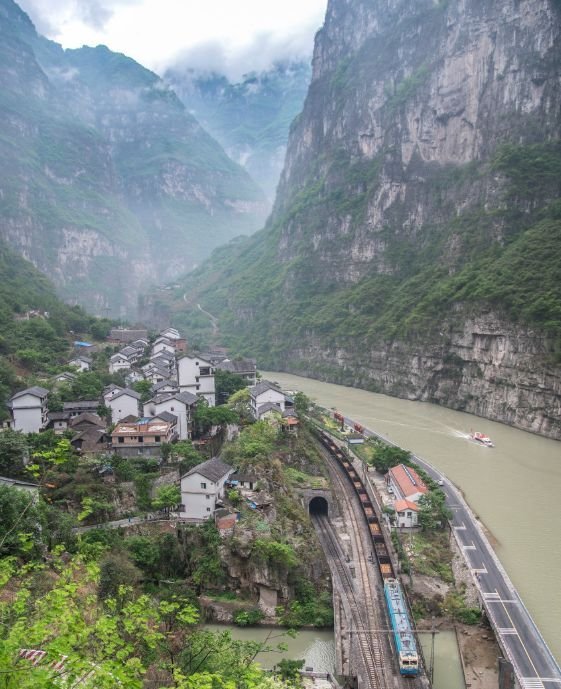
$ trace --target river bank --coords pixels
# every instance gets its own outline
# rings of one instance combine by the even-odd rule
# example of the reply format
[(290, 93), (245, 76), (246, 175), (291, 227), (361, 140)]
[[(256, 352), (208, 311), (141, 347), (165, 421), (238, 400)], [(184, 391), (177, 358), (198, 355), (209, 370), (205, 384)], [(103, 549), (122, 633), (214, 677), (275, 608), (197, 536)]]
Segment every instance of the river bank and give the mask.
[[(377, 430), (401, 446), (423, 456), (444, 473), (461, 489), (474, 512), (493, 535), (495, 549), (509, 575), (556, 657), (561, 659), (561, 638), (557, 632), (561, 623), (561, 598), (555, 594), (561, 569), (561, 551), (550, 544), (557, 543), (561, 529), (561, 513), (558, 508), (558, 487), (561, 483), (561, 443), (466, 414), (427, 403), (413, 402), (282, 373), (263, 372), (264, 379), (276, 380), (286, 389), (301, 390), (323, 406), (340, 409), (366, 426)], [(482, 431), (493, 439), (495, 448), (487, 448), (469, 441), (469, 429)]]

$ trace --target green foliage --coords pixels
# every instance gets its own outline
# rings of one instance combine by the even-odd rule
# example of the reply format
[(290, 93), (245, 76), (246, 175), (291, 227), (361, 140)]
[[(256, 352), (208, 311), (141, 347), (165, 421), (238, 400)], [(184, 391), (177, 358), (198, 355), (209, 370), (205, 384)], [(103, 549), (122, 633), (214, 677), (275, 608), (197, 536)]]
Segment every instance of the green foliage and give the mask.
[(246, 388), (246, 382), (243, 377), (229, 371), (225, 371), (217, 368), (215, 374), (216, 399), (219, 404), (223, 404), (228, 402), (231, 396), (237, 392)]
[(259, 560), (287, 569), (293, 569), (298, 563), (298, 559), (293, 547), (289, 544), (270, 539), (258, 538), (253, 542), (252, 556)]
[(407, 465), (411, 464), (411, 452), (387, 444), (382, 441), (379, 440), (368, 443), (374, 447), (371, 461), (378, 472), (386, 473), (389, 469), (402, 463)]
[(281, 623), (293, 629), (305, 626), (312, 626), (320, 628), (333, 626), (334, 617), (331, 594), (327, 591), (318, 591), (313, 583), (302, 578), (298, 578), (295, 588), (295, 600), (288, 605), (286, 609), (280, 608), (276, 609)]
[(224, 405), (212, 407), (209, 407), (206, 400), (200, 400), (197, 404), (193, 416), (195, 426), (199, 435), (206, 433), (214, 426), (224, 426), (228, 424), (235, 424), (240, 420), (234, 410)]
[(265, 617), (263, 612), (257, 608), (251, 608), (253, 609), (240, 610), (236, 611), (233, 616), (233, 620), (236, 625), (241, 627), (252, 626), (256, 625)]
[(458, 621), (470, 625), (478, 625), (481, 621), (482, 613), (480, 609), (470, 607), (466, 604), (463, 591), (452, 590), (447, 593), (443, 603), (443, 608), (445, 612)]
[(132, 389), (133, 389), (141, 395), (141, 401), (144, 402), (148, 401), (152, 395), (151, 388), (152, 390), (152, 383), (147, 380), (141, 380), (136, 382), (132, 385)]
[(176, 506), (181, 503), (181, 492), (179, 486), (175, 485), (162, 485), (156, 490), (156, 494), (152, 502), (152, 507), (157, 510), (168, 510)]
[(0, 475), (8, 477), (18, 478), (22, 478), (25, 474), (24, 470), (25, 462), (29, 457), (29, 446), (26, 438), (24, 434), (18, 431), (14, 431), (9, 428), (0, 433)]
[(418, 503), (420, 509), (418, 515), (419, 523), (423, 531), (428, 531), (438, 529), (444, 529), (452, 515), (445, 502), (445, 493), (441, 490), (431, 490), (421, 496)]

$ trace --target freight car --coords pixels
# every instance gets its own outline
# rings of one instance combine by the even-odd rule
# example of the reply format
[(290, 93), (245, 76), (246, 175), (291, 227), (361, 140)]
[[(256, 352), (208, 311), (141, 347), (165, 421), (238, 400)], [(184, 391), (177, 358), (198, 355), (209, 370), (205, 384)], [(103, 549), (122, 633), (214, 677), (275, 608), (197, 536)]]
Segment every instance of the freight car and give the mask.
[[(396, 578), (394, 570), (380, 523), (362, 480), (354, 468), (347, 454), (334, 441), (330, 435), (322, 431), (318, 431), (318, 437), (322, 444), (343, 469), (347, 478), (353, 487), (361, 503), (364, 516), (368, 526), (372, 540), (373, 550), (381, 577), (384, 583), (384, 594), (393, 633), (399, 670), (402, 675), (415, 676), (419, 674), (419, 661), (415, 639), (404, 595), (399, 582)], [(365, 429), (360, 425), (361, 432)]]

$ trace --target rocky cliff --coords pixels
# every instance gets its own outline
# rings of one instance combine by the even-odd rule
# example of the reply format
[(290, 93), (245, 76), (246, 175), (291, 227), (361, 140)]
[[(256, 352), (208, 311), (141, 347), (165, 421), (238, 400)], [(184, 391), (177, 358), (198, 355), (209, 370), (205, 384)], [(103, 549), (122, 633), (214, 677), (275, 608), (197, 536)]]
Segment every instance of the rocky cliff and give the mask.
[(241, 233), (249, 234), (262, 226), (267, 208), (265, 196), (243, 169), (228, 158), (219, 144), (206, 133), (161, 79), (132, 60), (102, 47), (65, 50), (37, 34), (28, 16), (11, 0), (0, 0), (0, 116), (4, 125), (0, 142), (0, 236), (53, 279), (63, 297), (85, 305), (97, 313), (134, 313), (139, 290), (174, 278), (200, 262), (214, 247)]
[(316, 37), (312, 81), (302, 114), (294, 121), (275, 207), (267, 229), (246, 243), (216, 254), (208, 267), (189, 278), (201, 282), (202, 306), (219, 318), (221, 329), (234, 349), (253, 349), (262, 364), (415, 399), (431, 400), (561, 439), (561, 108), (559, 66), (561, 62), (561, 7), (556, 0), (500, 0), (493, 2), (379, 0), (329, 0), (325, 24)]

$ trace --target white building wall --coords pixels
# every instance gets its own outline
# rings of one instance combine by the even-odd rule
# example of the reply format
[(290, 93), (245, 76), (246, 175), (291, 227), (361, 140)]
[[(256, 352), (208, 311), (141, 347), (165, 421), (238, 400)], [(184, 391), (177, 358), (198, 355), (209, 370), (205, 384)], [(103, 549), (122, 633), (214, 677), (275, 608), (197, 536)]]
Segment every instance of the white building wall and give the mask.
[(131, 368), (131, 364), (129, 360), (123, 357), (118, 358), (110, 361), (109, 366), (109, 373), (115, 373), (122, 370), (127, 370)]
[(281, 411), (285, 411), (285, 395), (281, 392), (271, 389), (269, 389), (259, 394), (257, 397), (251, 397), (251, 404), (253, 412), (253, 416), (257, 419), (257, 411), (259, 407), (269, 402), (279, 405)]
[(152, 356), (156, 355), (164, 351), (168, 352), (171, 354), (175, 354), (175, 349), (173, 345), (163, 342), (159, 342), (154, 344), (151, 351)]
[(204, 397), (210, 406), (215, 406), (215, 384), (214, 375), (201, 375), (200, 368), (208, 368), (214, 372), (213, 366), (205, 360), (194, 357), (182, 357), (177, 364), (178, 383), (181, 391), (186, 391)]
[(40, 399), (32, 395), (25, 395), (13, 401), (12, 413), (14, 421), (13, 426), (14, 430), (19, 430), (25, 433), (36, 433), (43, 429), (46, 422), (46, 408), (41, 406)]
[(216, 506), (216, 502), (224, 496), (224, 487), (227, 479), (233, 469), (216, 484), (205, 477), (197, 473), (181, 478), (181, 497), (184, 510), (180, 513), (180, 517), (190, 519), (207, 519), (213, 516)]
[(143, 411), (144, 416), (149, 417), (153, 417), (165, 411), (169, 412), (175, 415), (178, 419), (177, 428), (178, 436), (180, 440), (190, 439), (189, 425), (188, 420), (189, 415), (187, 405), (177, 400), (172, 399), (165, 402), (157, 403), (152, 402), (144, 404)]
[(139, 411), (139, 401), (133, 397), (125, 394), (114, 399), (109, 399), (105, 405), (111, 409), (111, 419), (113, 423), (116, 423), (122, 419), (130, 415), (138, 417)]

